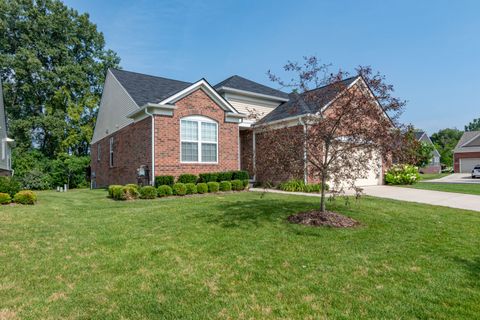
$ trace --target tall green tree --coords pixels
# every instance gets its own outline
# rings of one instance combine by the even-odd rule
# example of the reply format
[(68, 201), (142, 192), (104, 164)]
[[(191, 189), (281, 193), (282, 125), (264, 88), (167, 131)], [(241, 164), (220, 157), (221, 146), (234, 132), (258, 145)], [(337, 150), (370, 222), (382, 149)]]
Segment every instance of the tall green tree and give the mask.
[(118, 67), (119, 59), (115, 52), (106, 49), (103, 35), (89, 19), (88, 14), (80, 14), (57, 0), (0, 0), (0, 74), (4, 87), (5, 103), (9, 119), (9, 134), (16, 139), (19, 154), (25, 151), (36, 149), (48, 158), (52, 159), (63, 153), (81, 156), (88, 154), (106, 70), (110, 67)]
[(479, 131), (480, 129), (480, 118), (476, 118), (478, 119), (475, 119), (467, 125), (465, 127), (465, 131)]
[(448, 128), (446, 129), (442, 129), (435, 133), (430, 137), (441, 157), (440, 162), (444, 165), (448, 167), (453, 167), (453, 150), (463, 134), (463, 132), (455, 128)]

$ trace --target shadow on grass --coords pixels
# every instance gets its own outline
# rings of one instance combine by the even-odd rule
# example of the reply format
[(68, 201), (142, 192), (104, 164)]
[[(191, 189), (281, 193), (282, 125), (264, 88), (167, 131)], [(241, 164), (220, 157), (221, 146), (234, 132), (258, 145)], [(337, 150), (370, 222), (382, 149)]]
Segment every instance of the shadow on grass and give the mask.
[(290, 215), (299, 212), (313, 209), (319, 206), (315, 204), (307, 201), (302, 201), (287, 199), (272, 198), (267, 196), (262, 198), (259, 194), (258, 198), (217, 203), (215, 211), (202, 214), (197, 216), (205, 220), (209, 223), (213, 223), (226, 228), (238, 228), (255, 226), (259, 226), (264, 223), (283, 222)]
[(478, 280), (480, 277), (480, 256), (477, 257), (472, 259), (467, 259), (459, 257), (455, 257), (453, 258), (454, 262), (455, 262), (464, 268), (469, 274), (472, 280), (471, 282), (473, 287), (474, 286), (476, 287), (480, 286), (480, 282)]

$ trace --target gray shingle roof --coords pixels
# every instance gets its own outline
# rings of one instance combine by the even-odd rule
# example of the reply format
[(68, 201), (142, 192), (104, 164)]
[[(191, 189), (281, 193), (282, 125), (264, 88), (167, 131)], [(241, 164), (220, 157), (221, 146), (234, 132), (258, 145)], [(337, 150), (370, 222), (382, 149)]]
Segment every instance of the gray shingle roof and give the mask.
[(186, 88), (193, 83), (186, 82), (160, 77), (153, 76), (129, 71), (114, 69), (109, 69), (115, 77), (126, 90), (137, 104), (140, 107), (148, 103), (157, 103)]
[[(476, 149), (480, 149), (480, 131), (466, 131), (462, 136), (457, 144), (455, 148), (456, 151), (467, 151), (471, 150), (468, 148), (475, 148), (476, 152)], [(466, 145), (464, 145), (468, 142), (470, 142)]]
[(237, 75), (234, 75), (222, 81), (214, 86), (215, 89), (220, 89), (221, 87), (225, 87), (257, 93), (281, 98), (288, 99), (288, 94), (286, 93), (269, 87), (250, 80), (244, 78)]
[[(335, 98), (339, 92), (340, 88), (346, 88), (356, 80), (359, 76), (355, 76), (341, 81), (342, 85), (332, 84), (314, 89), (301, 94), (293, 93), (289, 95), (289, 101), (283, 103), (276, 108), (259, 121), (259, 123), (266, 123), (285, 119), (291, 117), (317, 112)], [(312, 94), (313, 92), (315, 95), (315, 104), (310, 104), (305, 101), (304, 97), (308, 94)]]
[(425, 132), (421, 130), (418, 130), (414, 132), (415, 136), (415, 137), (418, 141), (425, 133)]

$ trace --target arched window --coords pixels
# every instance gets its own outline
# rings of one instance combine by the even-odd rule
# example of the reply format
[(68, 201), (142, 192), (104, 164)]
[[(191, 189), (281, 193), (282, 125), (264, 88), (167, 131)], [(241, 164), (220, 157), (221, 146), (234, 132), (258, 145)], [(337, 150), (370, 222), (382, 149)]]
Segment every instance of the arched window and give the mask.
[(181, 162), (188, 163), (195, 163), (199, 162), (204, 163), (218, 163), (218, 124), (214, 120), (201, 116), (190, 116), (180, 119)]

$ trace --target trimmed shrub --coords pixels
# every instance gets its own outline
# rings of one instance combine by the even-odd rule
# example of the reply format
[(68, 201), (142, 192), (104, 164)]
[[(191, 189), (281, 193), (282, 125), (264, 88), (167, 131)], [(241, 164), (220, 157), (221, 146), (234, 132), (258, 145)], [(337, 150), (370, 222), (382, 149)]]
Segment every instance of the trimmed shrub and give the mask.
[(208, 185), (205, 183), (199, 183), (195, 186), (197, 187), (197, 193), (202, 194), (207, 193), (208, 191)]
[(230, 181), (223, 181), (221, 182), (220, 182), (219, 186), (219, 190), (222, 191), (231, 191), (232, 189), (232, 185)]
[(212, 181), (207, 183), (208, 188), (208, 192), (213, 193), (218, 192), (219, 190), (219, 183), (217, 182)]
[(144, 186), (139, 189), (140, 198), (143, 199), (155, 199), (157, 196), (157, 191), (155, 187), (151, 186)]
[(138, 191), (139, 190), (139, 186), (136, 184), (126, 184), (125, 187), (129, 187), (134, 188)]
[(139, 195), (138, 187), (137, 185), (133, 185), (129, 184), (131, 185), (127, 185), (122, 188), (122, 191), (124, 195), (124, 199), (121, 200), (131, 200), (138, 199), (140, 194)]
[(249, 185), (249, 181), (247, 178), (246, 180), (242, 180), (242, 181), (244, 188), (244, 189), (248, 187)]
[(166, 175), (162, 176), (156, 176), (155, 179), (155, 187), (157, 187), (165, 185), (172, 187), (174, 183), (174, 177), (170, 175)]
[(109, 198), (113, 198), (114, 189), (118, 188), (119, 186), (120, 188), (123, 186), (119, 185), (109, 185), (108, 188), (108, 196)]
[(393, 185), (410, 185), (416, 183), (420, 178), (419, 172), (417, 167), (412, 165), (404, 164), (400, 164), (398, 165), (393, 165), (387, 172), (385, 176), (385, 183)]
[(123, 186), (119, 185), (111, 185), (113, 186), (109, 186), (109, 197), (116, 200), (124, 200)]
[(0, 204), (9, 204), (11, 202), (11, 198), (9, 194), (7, 193), (0, 193)]
[(27, 205), (33, 205), (37, 201), (37, 197), (35, 193), (33, 191), (29, 190), (24, 190), (20, 191), (14, 195), (14, 202), (17, 203)]
[(11, 177), (0, 177), (0, 192), (9, 194), (12, 197), (21, 190), (21, 185), (19, 181), (15, 178)]
[(232, 189), (235, 191), (240, 191), (244, 189), (243, 182), (240, 180), (233, 180), (231, 181), (232, 187)]
[(233, 174), (232, 179), (235, 180), (247, 180), (249, 179), (249, 175), (247, 171), (239, 170), (241, 171), (233, 171)]
[(199, 178), (200, 182), (206, 183), (211, 182), (216, 182), (218, 177), (218, 173), (201, 173), (203, 174), (199, 174)]
[(197, 186), (193, 183), (187, 183), (185, 184), (186, 190), (186, 194), (196, 194), (197, 192)]
[(195, 184), (197, 182), (198, 178), (196, 175), (192, 174), (182, 174), (178, 177), (177, 182), (187, 184), (187, 183), (191, 183)]
[(227, 172), (221, 172), (217, 173), (217, 181), (219, 182), (226, 181), (230, 181), (232, 180), (233, 172), (229, 171)]
[(158, 197), (162, 197), (171, 196), (173, 193), (173, 191), (171, 187), (167, 185), (162, 185), (158, 187), (157, 190)]
[[(322, 184), (321, 183), (315, 184), (305, 184), (303, 180), (297, 179), (293, 179), (279, 185), (278, 188), (284, 191), (293, 192), (320, 192)], [(326, 190), (329, 190), (329, 184), (325, 184)]]
[(185, 184), (183, 183), (175, 183), (173, 186), (173, 194), (178, 196), (182, 196), (186, 195), (187, 190)]

